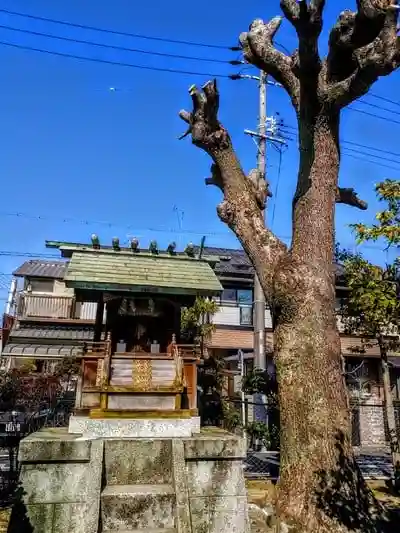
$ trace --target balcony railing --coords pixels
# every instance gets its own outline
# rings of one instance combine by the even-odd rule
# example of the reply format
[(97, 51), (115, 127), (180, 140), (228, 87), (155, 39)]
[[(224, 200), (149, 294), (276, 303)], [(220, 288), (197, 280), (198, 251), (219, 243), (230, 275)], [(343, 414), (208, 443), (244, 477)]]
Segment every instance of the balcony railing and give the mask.
[(21, 294), (19, 298), (18, 309), (18, 316), (20, 319), (39, 318), (62, 319), (72, 319), (79, 318), (76, 313), (75, 299), (73, 297), (65, 296), (39, 295)]

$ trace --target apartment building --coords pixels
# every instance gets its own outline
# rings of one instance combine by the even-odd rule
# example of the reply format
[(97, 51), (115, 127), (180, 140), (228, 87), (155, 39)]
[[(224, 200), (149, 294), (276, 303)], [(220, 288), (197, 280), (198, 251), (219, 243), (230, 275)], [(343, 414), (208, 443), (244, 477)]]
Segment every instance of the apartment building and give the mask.
[[(44, 369), (56, 359), (81, 353), (84, 342), (103, 339), (107, 313), (107, 304), (100, 308), (93, 297), (85, 299), (85, 294), (90, 295), (85, 284), (81, 285), (84, 289), (73, 288), (69, 282), (65, 280), (69, 263), (77, 252), (94, 250), (90, 244), (63, 243), (51, 242), (47, 246), (60, 249), (63, 259), (59, 261), (28, 260), (13, 273), (20, 280), (15, 300), (15, 319), (8, 336), (8, 340), (3, 349), (3, 355), (16, 365), (31, 360), (39, 371)], [(194, 254), (201, 253), (202, 259), (209, 263), (223, 288), (217, 299), (220, 308), (213, 318), (215, 329), (208, 348), (216, 357), (225, 358), (228, 370), (237, 370), (238, 350), (244, 351), (247, 369), (253, 366), (253, 290), (254, 270), (243, 250), (207, 247), (201, 249), (194, 247)], [(356, 352), (361, 343), (357, 337), (346, 335), (341, 331), (341, 340), (345, 371), (353, 406), (353, 442), (358, 445), (382, 446), (387, 442), (383, 410), (383, 395), (378, 346), (369, 348), (363, 353)], [(394, 399), (400, 400), (400, 357), (390, 357)], [(265, 309), (266, 350), (271, 368), (273, 344), (271, 314)], [(337, 309), (348, 292), (343, 285), (343, 271), (337, 266)], [(119, 254), (133, 251), (129, 248), (125, 249), (113, 246), (102, 246), (110, 258), (117, 260)], [(233, 378), (229, 383), (229, 393), (233, 395), (239, 384)], [(95, 332), (95, 323), (104, 325), (100, 331)]]

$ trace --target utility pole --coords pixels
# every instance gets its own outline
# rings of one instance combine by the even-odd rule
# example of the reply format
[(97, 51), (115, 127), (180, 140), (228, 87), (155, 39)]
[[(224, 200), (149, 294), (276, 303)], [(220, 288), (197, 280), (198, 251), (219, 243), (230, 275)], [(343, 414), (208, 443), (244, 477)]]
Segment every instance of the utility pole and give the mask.
[[(265, 311), (266, 307), (265, 296), (257, 274), (255, 274), (254, 281), (254, 339), (253, 343), (254, 349), (254, 359), (255, 367), (263, 370), (266, 368), (265, 345)], [(266, 133), (266, 124), (267, 116), (266, 112), (267, 82), (267, 76), (265, 72), (261, 70), (259, 78), (259, 118), (257, 131), (258, 143), (257, 164), (258, 176), (258, 180), (266, 180), (266, 146), (267, 142)]]

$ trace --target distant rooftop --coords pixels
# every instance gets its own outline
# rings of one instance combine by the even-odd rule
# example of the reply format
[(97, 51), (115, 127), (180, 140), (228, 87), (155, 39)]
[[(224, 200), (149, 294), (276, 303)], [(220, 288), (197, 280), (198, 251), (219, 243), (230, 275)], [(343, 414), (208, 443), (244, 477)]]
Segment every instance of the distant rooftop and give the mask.
[(63, 279), (69, 262), (63, 261), (32, 259), (24, 263), (12, 273), (17, 277), (33, 277), (44, 278)]

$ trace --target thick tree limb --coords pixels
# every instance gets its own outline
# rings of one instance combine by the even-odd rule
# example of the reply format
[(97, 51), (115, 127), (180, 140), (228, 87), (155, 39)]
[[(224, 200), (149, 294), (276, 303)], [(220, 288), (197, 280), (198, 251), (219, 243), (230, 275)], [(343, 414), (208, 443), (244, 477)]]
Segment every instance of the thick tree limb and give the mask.
[(282, 17), (276, 17), (266, 24), (260, 19), (255, 20), (250, 26), (249, 31), (241, 34), (239, 38), (242, 47), (245, 60), (263, 70), (272, 77), (285, 88), (289, 95), (295, 108), (298, 108), (300, 87), (297, 79), (292, 70), (292, 59), (276, 49), (273, 44), (273, 40), (282, 22)]
[[(261, 210), (265, 210), (266, 206), (267, 198), (272, 197), (272, 193), (269, 189), (269, 185), (267, 181), (259, 176), (259, 171), (256, 169), (252, 169), (247, 176), (244, 176), (250, 185), (252, 187), (257, 204)], [(211, 167), (211, 177), (205, 178), (205, 185), (213, 185), (219, 188), (223, 193), (223, 184), (221, 174), (218, 165), (214, 164)]]
[(400, 65), (400, 48), (397, 33), (398, 8), (397, 0), (358, 0), (358, 12), (344, 11), (331, 31), (329, 42), (329, 51), (326, 63), (326, 77), (328, 100), (340, 107), (344, 107), (354, 100), (367, 93), (371, 85), (381, 76), (389, 74)]
[[(212, 158), (214, 163), (211, 169), (212, 176), (205, 183), (216, 185), (223, 193), (224, 199), (217, 209), (219, 217), (231, 228), (239, 239), (258, 271), (264, 273), (263, 286), (267, 288), (267, 295), (272, 292), (272, 281), (276, 265), (287, 253), (286, 247), (270, 230), (265, 227), (263, 213), (268, 192), (266, 182), (263, 187), (260, 179), (256, 184), (254, 171), (247, 177), (244, 173), (234, 151), (229, 134), (218, 119), (219, 97), (216, 80), (206, 83), (200, 91), (193, 87), (189, 90), (193, 103), (193, 112), (181, 111), (180, 116), (189, 126), (193, 143), (208, 153)], [(269, 264), (269, 268), (264, 267)]]
[(368, 207), (368, 203), (360, 199), (357, 194), (353, 188), (339, 188), (337, 189), (336, 202), (337, 203), (345, 204), (365, 211)]
[(305, 80), (312, 75), (312, 71), (319, 72), (321, 64), (318, 49), (318, 39), (322, 30), (322, 16), (325, 4), (325, 0), (312, 0), (309, 4), (304, 0), (281, 0), (280, 4), (283, 12), (287, 20), (289, 20), (296, 30), (299, 40), (299, 49), (294, 56), (294, 61), (296, 61), (296, 72), (299, 77), (303, 76)]

